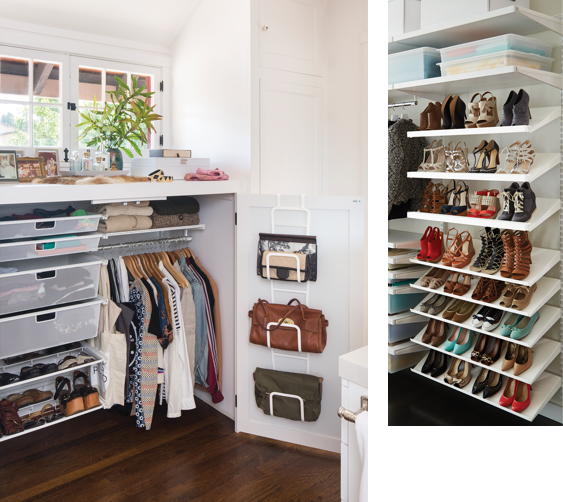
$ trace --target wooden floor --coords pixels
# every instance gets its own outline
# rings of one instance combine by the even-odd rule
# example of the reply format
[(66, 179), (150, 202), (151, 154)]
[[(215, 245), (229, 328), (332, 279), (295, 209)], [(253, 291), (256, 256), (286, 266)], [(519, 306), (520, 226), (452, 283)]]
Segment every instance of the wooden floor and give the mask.
[(0, 443), (0, 501), (5, 502), (28, 501), (84, 502), (93, 501), (179, 501), (202, 502), (340, 501), (340, 455), (240, 433), (234, 433), (234, 422), (197, 399), (197, 409), (183, 413), (180, 419), (166, 419), (164, 407), (157, 407), (151, 431), (136, 429), (133, 418), (102, 410), (32, 433)]

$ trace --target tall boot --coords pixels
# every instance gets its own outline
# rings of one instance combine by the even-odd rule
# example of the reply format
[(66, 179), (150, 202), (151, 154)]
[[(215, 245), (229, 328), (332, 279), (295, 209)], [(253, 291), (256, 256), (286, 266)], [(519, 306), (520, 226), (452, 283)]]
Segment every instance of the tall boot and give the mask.
[(493, 232), (490, 227), (486, 227), (480, 230), (479, 234), (481, 239), (481, 244), (482, 244), (480, 252), (477, 258), (474, 263), (470, 267), (471, 270), (477, 272), (481, 272), (487, 265), (489, 261), (493, 254)]
[(494, 228), (493, 231), (493, 241), (492, 239), (493, 252), (491, 257), (486, 267), (481, 270), (482, 273), (493, 274), (499, 271), (504, 258), (505, 250), (503, 240), (500, 235), (500, 231), (498, 228)]
[(512, 273), (512, 278), (516, 280), (524, 280), (530, 273), (530, 267), (532, 263), (531, 254), (533, 247), (529, 239), (528, 231), (515, 231), (513, 236), (514, 248), (514, 265)]
[(506, 229), (501, 232), (501, 237), (503, 241), (505, 251), (503, 260), (501, 266), (500, 272), (501, 276), (507, 278), (511, 278), (513, 273), (514, 265), (514, 231)]

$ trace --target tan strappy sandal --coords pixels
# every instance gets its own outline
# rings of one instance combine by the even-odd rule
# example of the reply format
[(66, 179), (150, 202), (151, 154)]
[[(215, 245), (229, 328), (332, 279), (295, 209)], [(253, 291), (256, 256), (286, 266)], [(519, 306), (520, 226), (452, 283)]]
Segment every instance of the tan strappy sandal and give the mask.
[(513, 233), (514, 259), (512, 273), (512, 278), (516, 280), (523, 280), (527, 278), (530, 273), (530, 267), (532, 263), (531, 254), (533, 248), (527, 231), (517, 231)]
[(517, 290), (514, 296), (511, 308), (518, 310), (522, 310), (530, 304), (533, 294), (537, 289), (537, 283), (536, 283), (529, 287), (524, 286), (520, 286)]
[[(445, 149), (446, 163), (446, 172), (459, 173), (464, 173), (469, 171), (468, 161), (467, 159), (468, 151), (466, 143), (460, 140), (452, 149), (449, 144), (447, 149)], [(463, 142), (464, 147), (460, 147)]]
[(456, 255), (453, 260), (451, 266), (455, 268), (464, 268), (470, 264), (475, 253), (471, 234), (467, 231), (463, 231), (459, 236), (461, 242), (459, 244), (459, 250), (456, 251)]
[(518, 174), (526, 174), (529, 172), (530, 168), (534, 161), (535, 157), (535, 152), (532, 148), (531, 140), (527, 140), (520, 144), (518, 151), (517, 158), (517, 162), (508, 173), (511, 174), (515, 173)]
[[(465, 128), (476, 128), (480, 113), (479, 106), (479, 102), (483, 99), (481, 93), (475, 93), (471, 99), (470, 103), (468, 103), (467, 108), (467, 119), (465, 122)], [(478, 101), (474, 102), (474, 100), (477, 96), (479, 97)]]
[(441, 144), (441, 140), (433, 140), (430, 146), (424, 147), (423, 161), (418, 168), (418, 172), (425, 172), (428, 170), (428, 166), (433, 162), (433, 151)]
[[(497, 100), (489, 90), (482, 95), (482, 99), (479, 103), (479, 117), (475, 127), (479, 128), (494, 127), (498, 124), (499, 120), (497, 108)], [(491, 94), (491, 98), (487, 99), (485, 97), (487, 94)]]
[(447, 270), (443, 270), (438, 274), (430, 280), (429, 287), (431, 289), (437, 289), (445, 284), (445, 283), (451, 274), (451, 272)]

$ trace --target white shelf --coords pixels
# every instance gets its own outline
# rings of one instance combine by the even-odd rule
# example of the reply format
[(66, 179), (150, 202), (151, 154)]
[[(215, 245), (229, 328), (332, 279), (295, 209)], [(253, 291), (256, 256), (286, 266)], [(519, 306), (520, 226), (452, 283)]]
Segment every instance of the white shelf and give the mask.
[(26, 434), (38, 431), (43, 430), (48, 427), (73, 419), (98, 410), (103, 409), (102, 405), (92, 408), (92, 409), (77, 413), (71, 416), (67, 417), (63, 417), (59, 419), (52, 422), (47, 423), (41, 426), (38, 426), (15, 434), (9, 435), (4, 435), (1, 439), (0, 437), (0, 442), (20, 437)]
[[(513, 378), (526, 383), (533, 384), (541, 375), (549, 365), (561, 351), (561, 343), (547, 339), (542, 339), (533, 347), (532, 354), (532, 366), (515, 378), (513, 374), (513, 369), (506, 371), (502, 371), (501, 367), (503, 363), (508, 346), (508, 343), (502, 350), (501, 356), (496, 362), (489, 366), (471, 360), (471, 354), (480, 337), (478, 334), (473, 333), (471, 347), (461, 355), (457, 355), (444, 349), (446, 342), (437, 347), (424, 343), (421, 340), (426, 330), (425, 326), (412, 341), (427, 349), (433, 349), (448, 355), (461, 359), (470, 363), (474, 366), (489, 369), (506, 377)], [(446, 332), (448, 337), (452, 334), (452, 331), (459, 332), (459, 328), (454, 327)]]
[(415, 252), (401, 254), (399, 255), (392, 256), (388, 256), (388, 264), (408, 264), (410, 263), (412, 258), (417, 256), (418, 252), (419, 251), (413, 251)]
[(561, 387), (561, 378), (545, 372), (534, 383), (530, 398), (530, 406), (520, 413), (515, 412), (509, 407), (504, 407), (500, 406), (499, 401), (506, 385), (507, 379), (503, 377), (503, 384), (502, 389), (492, 396), (484, 400), (481, 393), (475, 395), (471, 393), (475, 381), (480, 371), (480, 367), (476, 367), (472, 369), (472, 378), (470, 382), (462, 388), (458, 388), (444, 382), (444, 375), (440, 375), (434, 378), (427, 374), (422, 373), (421, 369), (426, 359), (426, 355), (411, 371), (424, 377), (462, 393), (470, 397), (478, 399), (495, 407), (529, 421), (533, 421), (555, 393)]
[(101, 233), (103, 239), (107, 239), (114, 236), (131, 235), (141, 234), (148, 233), (165, 232), (174, 231), (185, 231), (187, 236), (187, 231), (190, 230), (205, 229), (205, 224), (199, 224), (197, 225), (186, 226), (176, 227), (153, 228), (142, 230), (129, 231), (119, 232), (105, 233)]
[(388, 270), (388, 279), (403, 279), (405, 280), (410, 279), (414, 279), (419, 278), (427, 272), (427, 270), (425, 267), (413, 266), (394, 270)]
[[(470, 329), (477, 332), (489, 335), (504, 340), (509, 340), (514, 343), (528, 347), (534, 347), (537, 342), (541, 339), (552, 326), (560, 320), (561, 316), (561, 309), (552, 306), (544, 305), (539, 311), (539, 318), (536, 322), (529, 335), (520, 340), (516, 340), (500, 335), (500, 326), (492, 331), (488, 332), (481, 328), (475, 328), (472, 324), (472, 317), (462, 323), (458, 323), (451, 320), (447, 320), (442, 317), (443, 312), (436, 316), (426, 313), (420, 312), (417, 308), (411, 309), (411, 313), (437, 320), (456, 326)], [(430, 295), (423, 300), (426, 301)]]
[(420, 279), (415, 283), (411, 284), (411, 287), (431, 293), (438, 294), (452, 298), (459, 299), (480, 305), (494, 308), (530, 317), (542, 307), (556, 293), (560, 290), (560, 280), (543, 276), (537, 283), (537, 289), (532, 296), (531, 303), (527, 306), (525, 310), (518, 310), (501, 306), (499, 304), (500, 298), (494, 302), (489, 303), (472, 299), (471, 295), (476, 287), (478, 281), (473, 281), (470, 289), (465, 295), (459, 296), (444, 292), (444, 286), (434, 290), (429, 288), (420, 286)]
[(443, 265), (441, 262), (435, 264), (417, 260), (416, 258), (410, 260), (414, 265), (419, 264), (451, 271), (453, 274), (458, 272), (463, 273), (470, 274), (477, 277), (486, 277), (521, 285), (530, 286), (534, 284), (560, 261), (561, 255), (560, 250), (552, 250), (540, 248), (533, 248), (531, 255), (532, 263), (529, 276), (523, 280), (518, 280), (510, 278), (505, 278), (500, 275), (500, 271), (494, 274), (487, 274), (470, 270), (470, 266), (474, 263), (481, 250), (481, 243), (474, 240), (475, 254), (469, 265), (461, 269)]
[(415, 212), (408, 212), (407, 217), (413, 219), (456, 224), (461, 225), (485, 227), (486, 226), (495, 227), (501, 229), (505, 229), (525, 231), (532, 231), (554, 214), (559, 212), (561, 205), (560, 199), (537, 198), (536, 201), (537, 208), (529, 221), (524, 223), (494, 219), (489, 219), (473, 218), (461, 216), (443, 215), (438, 214)]
[[(561, 107), (551, 107), (535, 108), (531, 109), (532, 118), (529, 125), (503, 127), (473, 128), (428, 130), (422, 131), (411, 131), (407, 132), (407, 137), (444, 137), (453, 136), (457, 137), (468, 136), (491, 136), (501, 134), (530, 134), (536, 131), (561, 117)], [(433, 98), (443, 100), (449, 93), (445, 91), (439, 94), (441, 98)], [(452, 77), (443, 77), (447, 79)]]
[[(534, 181), (561, 163), (561, 153), (537, 153), (533, 163), (528, 174), (497, 174), (461, 173), (439, 172), (432, 172), (416, 171), (407, 173), (407, 178), (437, 179), (454, 180), (485, 181), (502, 181), (508, 184), (514, 182), (522, 183)], [(505, 165), (505, 154), (502, 154), (500, 163), (501, 167)], [(467, 158), (472, 159), (471, 152)]]
[(388, 229), (388, 248), (393, 249), (420, 249), (420, 235), (416, 233)]
[(563, 32), (561, 19), (517, 6), (510, 6), (485, 13), (460, 19), (454, 19), (450, 22), (435, 25), (394, 37), (388, 42), (388, 53), (390, 54), (407, 50), (418, 47), (429, 47), (442, 48), (511, 33), (525, 36), (549, 29), (561, 35)]
[(425, 347), (422, 347), (418, 344), (410, 340), (408, 340), (400, 344), (392, 346), (388, 346), (388, 354), (395, 356), (403, 355), (413, 353), (420, 352), (426, 350)]

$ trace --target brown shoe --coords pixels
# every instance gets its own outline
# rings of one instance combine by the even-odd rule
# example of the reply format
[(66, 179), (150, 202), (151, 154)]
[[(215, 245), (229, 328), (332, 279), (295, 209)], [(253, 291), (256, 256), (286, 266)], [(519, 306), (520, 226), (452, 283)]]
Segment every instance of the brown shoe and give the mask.
[(528, 232), (524, 231), (516, 231), (513, 236), (514, 250), (513, 249), (514, 261), (512, 273), (512, 278), (516, 280), (524, 280), (530, 273), (530, 267), (532, 263), (531, 254), (533, 248), (528, 236)]
[(442, 315), (443, 318), (449, 320), (453, 319), (453, 318), (457, 311), (465, 302), (462, 300), (455, 300), (447, 309)]
[(424, 130), (428, 130), (428, 113), (433, 105), (430, 102), (427, 107), (420, 113), (420, 125), (418, 129), (418, 130), (422, 131)]
[(442, 126), (442, 121), (441, 123), (442, 115), (442, 104), (439, 102), (429, 105), (430, 109), (428, 113), (428, 130), (440, 130)]
[(500, 273), (502, 277), (508, 278), (512, 277), (512, 274), (514, 266), (514, 232), (510, 230), (504, 229), (500, 235), (503, 242), (504, 250), (504, 256), (501, 264)]
[(514, 376), (520, 375), (529, 368), (531, 367), (532, 363), (532, 350), (530, 347), (520, 346), (519, 347), (514, 366)]
[(501, 368), (502, 371), (506, 371), (511, 368), (513, 368), (516, 359), (516, 355), (518, 347), (515, 343), (509, 343)]
[(463, 302), (463, 304), (455, 313), (452, 320), (455, 322), (460, 323), (465, 322), (471, 315), (477, 305), (471, 302)]

